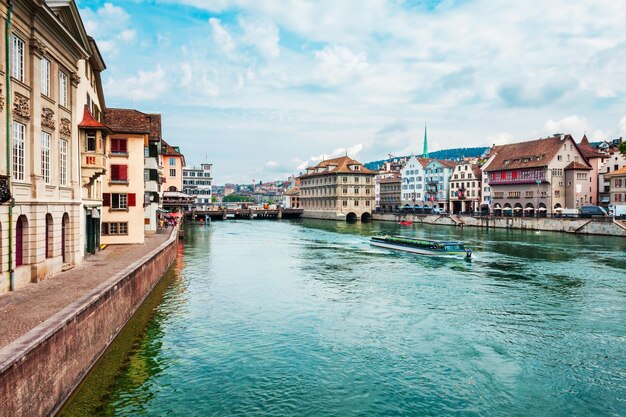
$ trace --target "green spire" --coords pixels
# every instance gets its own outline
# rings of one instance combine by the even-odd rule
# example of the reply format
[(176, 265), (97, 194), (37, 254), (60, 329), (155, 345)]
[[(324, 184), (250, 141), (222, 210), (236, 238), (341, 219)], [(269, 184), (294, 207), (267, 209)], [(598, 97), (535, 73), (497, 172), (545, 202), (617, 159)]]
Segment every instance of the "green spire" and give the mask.
[(427, 130), (426, 123), (425, 121), (424, 136), (423, 154), (422, 156), (426, 158), (428, 158), (429, 155), (428, 154), (427, 135)]

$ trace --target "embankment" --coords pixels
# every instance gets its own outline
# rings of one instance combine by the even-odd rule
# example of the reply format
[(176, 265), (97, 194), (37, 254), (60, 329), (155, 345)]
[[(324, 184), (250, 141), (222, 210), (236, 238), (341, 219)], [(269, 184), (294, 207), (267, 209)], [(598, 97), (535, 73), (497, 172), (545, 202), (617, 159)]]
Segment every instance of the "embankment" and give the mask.
[(390, 214), (373, 213), (373, 220), (396, 222), (409, 220), (415, 223), (455, 226), (461, 225), (471, 227), (496, 228), (549, 231), (596, 235), (626, 237), (626, 227), (623, 223), (609, 218), (605, 219), (582, 219), (548, 218), (502, 217), (485, 217), (437, 215)]
[(56, 413), (100, 356), (149, 294), (176, 258), (177, 248), (177, 234), (174, 230), (167, 242), (135, 262), (10, 344), (0, 350), (0, 417), (32, 417), (52, 415)]

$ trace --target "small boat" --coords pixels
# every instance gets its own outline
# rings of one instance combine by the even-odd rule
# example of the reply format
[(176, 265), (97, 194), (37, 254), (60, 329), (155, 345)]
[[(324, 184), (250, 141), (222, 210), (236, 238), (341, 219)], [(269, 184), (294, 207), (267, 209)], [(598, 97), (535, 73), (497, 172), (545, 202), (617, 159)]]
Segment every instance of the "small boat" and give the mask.
[(408, 226), (413, 225), (413, 221), (400, 221), (399, 223), (400, 225), (404, 225)]
[(404, 251), (416, 254), (434, 256), (449, 256), (453, 257), (464, 256), (467, 260), (471, 259), (472, 254), (472, 250), (466, 247), (463, 243), (455, 241), (445, 241), (425, 239), (417, 239), (399, 236), (375, 236), (371, 238), (370, 244), (379, 247)]

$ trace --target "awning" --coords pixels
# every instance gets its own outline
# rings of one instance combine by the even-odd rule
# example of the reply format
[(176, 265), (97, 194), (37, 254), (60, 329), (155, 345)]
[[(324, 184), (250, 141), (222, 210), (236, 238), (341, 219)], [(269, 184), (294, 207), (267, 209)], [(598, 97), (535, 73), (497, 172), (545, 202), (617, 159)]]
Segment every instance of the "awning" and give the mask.
[(601, 200), (602, 203), (609, 203), (610, 201), (610, 197), (608, 196), (603, 196)]
[(520, 207), (516, 207), (515, 206), (514, 211), (520, 211), (523, 209)]
[(524, 211), (531, 211), (535, 209), (531, 207), (527, 207), (522, 210)]
[(554, 211), (559, 212), (563, 210), (562, 208), (558, 207), (559, 208), (555, 208)]
[(182, 216), (182, 214), (180, 213), (175, 212), (173, 213), (168, 213), (167, 212), (166, 217), (171, 217), (178, 218)]
[(541, 207), (537, 210), (540, 211), (547, 211), (547, 208), (543, 207)]
[(512, 211), (512, 208), (510, 207), (505, 207), (501, 210), (508, 211)]

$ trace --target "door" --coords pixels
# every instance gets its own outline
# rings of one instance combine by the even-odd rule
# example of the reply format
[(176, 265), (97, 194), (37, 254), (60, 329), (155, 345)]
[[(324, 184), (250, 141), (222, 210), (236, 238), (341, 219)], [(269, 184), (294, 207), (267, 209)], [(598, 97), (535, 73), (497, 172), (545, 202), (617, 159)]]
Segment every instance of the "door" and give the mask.
[(86, 215), (86, 234), (85, 239), (86, 237), (86, 251), (89, 255), (94, 253), (94, 238), (93, 221), (91, 211), (89, 208)]
[(16, 226), (16, 266), (19, 266), (23, 265), (23, 221), (19, 217)]
[(61, 246), (62, 260), (65, 264), (67, 262), (66, 255), (66, 236), (67, 220), (66, 216), (64, 216), (62, 221), (61, 236)]

